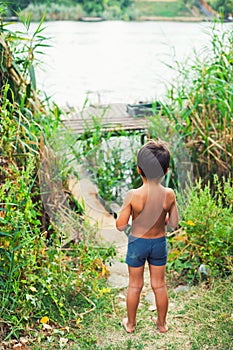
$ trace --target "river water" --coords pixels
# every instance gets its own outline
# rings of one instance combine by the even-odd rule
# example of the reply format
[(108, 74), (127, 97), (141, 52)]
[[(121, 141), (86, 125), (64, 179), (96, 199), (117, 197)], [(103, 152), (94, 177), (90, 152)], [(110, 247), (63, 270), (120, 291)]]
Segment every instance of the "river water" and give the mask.
[[(206, 22), (190, 23), (166, 22), (135, 22), (109, 21), (94, 23), (88, 23), (69, 21), (58, 21), (56, 22), (46, 22), (42, 35), (52, 38), (47, 41), (51, 46), (43, 49), (45, 55), (36, 57), (42, 59), (43, 63), (37, 70), (37, 85), (60, 106), (68, 105), (82, 106), (87, 96), (90, 103), (117, 103), (121, 102), (130, 103), (153, 100), (163, 97), (167, 87), (176, 76), (175, 71), (168, 68), (166, 64), (174, 66), (176, 60), (182, 62), (188, 57), (194, 57), (194, 49), (200, 54), (210, 42), (210, 23)], [(22, 24), (12, 24), (15, 30), (22, 29)], [(38, 24), (32, 22), (31, 27), (32, 33)]]

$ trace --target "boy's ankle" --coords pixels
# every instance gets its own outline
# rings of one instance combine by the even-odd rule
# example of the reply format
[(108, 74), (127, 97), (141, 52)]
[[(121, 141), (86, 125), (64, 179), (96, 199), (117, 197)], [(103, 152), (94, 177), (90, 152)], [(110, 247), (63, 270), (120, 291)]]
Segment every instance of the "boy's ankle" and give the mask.
[(134, 331), (136, 324), (137, 323), (129, 323), (127, 318), (124, 318), (122, 321), (122, 323), (125, 329), (128, 333), (130, 333), (134, 332)]
[(166, 327), (166, 322), (162, 322), (157, 319), (158, 320), (154, 320), (154, 321), (156, 325), (158, 330), (162, 333), (166, 333), (168, 330), (167, 325)]

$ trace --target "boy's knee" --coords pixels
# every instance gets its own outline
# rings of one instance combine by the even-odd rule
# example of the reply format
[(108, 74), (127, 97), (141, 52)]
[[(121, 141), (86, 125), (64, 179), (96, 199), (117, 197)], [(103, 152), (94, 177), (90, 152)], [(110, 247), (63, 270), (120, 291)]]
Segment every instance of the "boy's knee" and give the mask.
[(165, 281), (161, 281), (160, 283), (156, 282), (157, 283), (152, 282), (151, 285), (152, 288), (154, 292), (158, 292), (161, 291), (166, 288), (166, 284)]
[(143, 287), (143, 282), (141, 283), (129, 283), (128, 289), (129, 287), (130, 289), (135, 291), (136, 292), (141, 292), (141, 291)]

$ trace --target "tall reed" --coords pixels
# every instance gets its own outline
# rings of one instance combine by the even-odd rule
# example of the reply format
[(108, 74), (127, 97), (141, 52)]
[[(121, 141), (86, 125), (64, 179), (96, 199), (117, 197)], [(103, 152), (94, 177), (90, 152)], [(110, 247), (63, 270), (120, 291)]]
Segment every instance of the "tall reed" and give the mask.
[(233, 56), (233, 33), (232, 29), (223, 31), (219, 24), (214, 26), (209, 34), (211, 43), (210, 48), (206, 48), (204, 52), (200, 57), (196, 55), (194, 63), (188, 64), (177, 64), (178, 77), (169, 91), (166, 102), (163, 104), (162, 115), (167, 117), (168, 123), (172, 125), (181, 142), (189, 149), (193, 166), (194, 175), (196, 178), (201, 177), (206, 180), (212, 178), (214, 174), (221, 176), (233, 174), (233, 119), (232, 115), (233, 107), (233, 68), (232, 64)]

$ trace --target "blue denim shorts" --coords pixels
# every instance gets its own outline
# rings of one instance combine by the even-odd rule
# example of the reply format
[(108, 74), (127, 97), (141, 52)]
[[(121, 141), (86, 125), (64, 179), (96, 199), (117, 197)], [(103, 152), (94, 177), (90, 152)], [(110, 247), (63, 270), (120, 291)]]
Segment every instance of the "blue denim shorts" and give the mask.
[(166, 236), (161, 236), (163, 237), (149, 239), (145, 238), (140, 238), (133, 236), (128, 236), (128, 249), (126, 257), (126, 263), (130, 266), (135, 267), (139, 267), (144, 265), (147, 260), (149, 264), (156, 266), (161, 266), (166, 265), (168, 253), (167, 242)]

